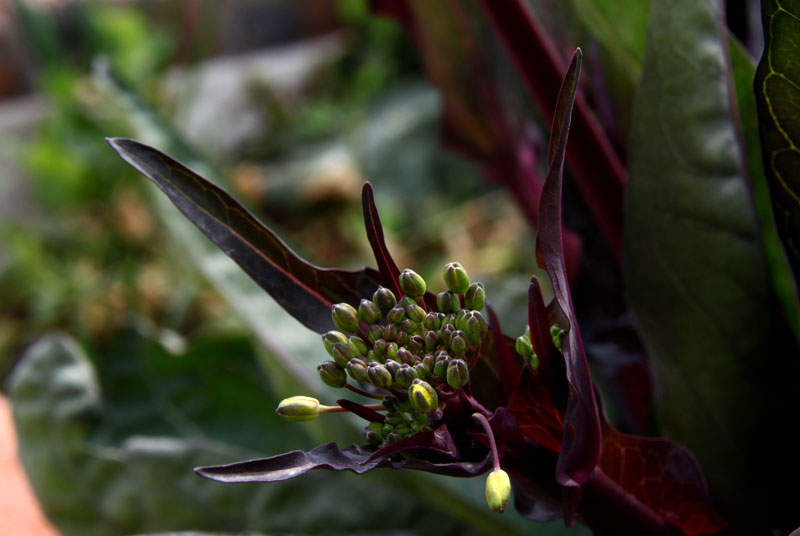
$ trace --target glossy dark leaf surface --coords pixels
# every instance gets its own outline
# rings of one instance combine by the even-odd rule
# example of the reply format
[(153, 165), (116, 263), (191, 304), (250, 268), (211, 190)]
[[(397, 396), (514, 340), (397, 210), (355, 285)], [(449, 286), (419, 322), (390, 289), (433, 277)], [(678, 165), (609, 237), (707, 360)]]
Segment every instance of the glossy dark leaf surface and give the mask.
[(755, 85), (764, 162), (770, 188), (777, 227), (794, 272), (795, 281), (800, 281), (800, 65), (797, 61), (800, 50), (800, 5), (796, 2), (766, 0), (761, 4), (765, 39), (765, 48), (757, 70)]
[(318, 268), (298, 257), (285, 243), (226, 192), (198, 175), (175, 160), (154, 149), (133, 140), (114, 138), (108, 142), (125, 160), (155, 183), (187, 218), (197, 225), (215, 244), (234, 260), (289, 313), (309, 328), (320, 333), (334, 328), (330, 315), (330, 306), (337, 302), (347, 302), (356, 305), (362, 297), (371, 295), (380, 283), (380, 275), (373, 269), (350, 271)]
[(367, 237), (374, 254), (384, 286), (390, 289), (398, 298), (403, 295), (398, 283), (398, 279), (400, 271), (392, 257), (386, 245), (382, 226), (375, 202), (372, 186), (369, 182), (365, 182), (362, 189), (362, 205)]
[(640, 332), (653, 361), (661, 397), (657, 404), (665, 436), (689, 448), (701, 463), (716, 503), (725, 516), (755, 514), (757, 498), (748, 497), (751, 485), (747, 474), (755, 459), (751, 449), (759, 424), (757, 403), (769, 388), (758, 384), (768, 358), (773, 326), (769, 281), (753, 205), (750, 200), (736, 128), (726, 62), (727, 41), (722, 3), (714, 0), (653, 2), (642, 78), (634, 106), (630, 151), (630, 178), (626, 194), (624, 276), (628, 296)]
[(565, 154), (570, 127), (572, 108), (577, 90), (582, 54), (580, 48), (575, 54), (562, 86), (551, 131), (550, 147), (548, 153), (549, 168), (540, 203), (540, 225), (537, 240), (537, 255), (550, 276), (554, 292), (554, 299), (569, 322), (569, 326), (561, 326), (568, 331), (562, 347), (570, 390), (564, 419), (563, 444), (559, 459), (557, 478), (562, 485), (573, 487), (582, 485), (591, 473), (600, 455), (601, 433), (593, 386), (589, 372), (572, 304), (563, 251), (561, 205), (561, 197)]

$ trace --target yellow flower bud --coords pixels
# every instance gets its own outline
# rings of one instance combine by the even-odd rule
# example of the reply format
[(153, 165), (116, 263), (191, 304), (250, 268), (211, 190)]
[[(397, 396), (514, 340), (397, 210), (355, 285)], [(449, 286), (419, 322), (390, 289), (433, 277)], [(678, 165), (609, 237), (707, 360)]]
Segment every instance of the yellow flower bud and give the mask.
[(312, 420), (318, 417), (320, 413), (320, 404), (318, 400), (314, 398), (306, 396), (295, 396), (282, 400), (276, 410), (277, 414), (286, 419), (292, 421), (303, 421)]
[(487, 478), (485, 496), (490, 509), (498, 513), (504, 512), (508, 504), (510, 498), (511, 488), (510, 480), (508, 475), (503, 469), (496, 469), (491, 472)]

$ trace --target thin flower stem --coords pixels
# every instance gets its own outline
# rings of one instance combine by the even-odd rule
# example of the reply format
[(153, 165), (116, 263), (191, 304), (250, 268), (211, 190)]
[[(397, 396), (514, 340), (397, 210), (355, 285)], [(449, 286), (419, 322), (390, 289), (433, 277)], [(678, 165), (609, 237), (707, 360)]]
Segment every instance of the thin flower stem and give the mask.
[(344, 387), (350, 390), (355, 393), (366, 397), (375, 399), (380, 400), (384, 400), (385, 396), (373, 393), (368, 392), (360, 389), (348, 383), (345, 383)]
[[(324, 406), (320, 405), (320, 413), (336, 413), (349, 412), (350, 410), (341, 406)], [(364, 405), (364, 407), (374, 411), (384, 411), (387, 409), (381, 404), (372, 404), (370, 405)]]
[(500, 470), (499, 456), (498, 453), (495, 438), (493, 432), (489, 423), (485, 416), (477, 412), (472, 415), (472, 418), (482, 426), (488, 438), (493, 460), (493, 466), (495, 471)]

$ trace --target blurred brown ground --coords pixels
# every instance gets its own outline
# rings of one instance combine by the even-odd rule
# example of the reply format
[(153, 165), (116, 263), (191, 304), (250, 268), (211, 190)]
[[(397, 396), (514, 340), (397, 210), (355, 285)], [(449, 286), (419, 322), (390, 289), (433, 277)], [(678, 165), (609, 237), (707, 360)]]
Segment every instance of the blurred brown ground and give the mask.
[(17, 442), (12, 420), (10, 404), (6, 396), (0, 396), (0, 483), (0, 536), (57, 536), (57, 532), (45, 519), (37, 502), (26, 475), (17, 458)]

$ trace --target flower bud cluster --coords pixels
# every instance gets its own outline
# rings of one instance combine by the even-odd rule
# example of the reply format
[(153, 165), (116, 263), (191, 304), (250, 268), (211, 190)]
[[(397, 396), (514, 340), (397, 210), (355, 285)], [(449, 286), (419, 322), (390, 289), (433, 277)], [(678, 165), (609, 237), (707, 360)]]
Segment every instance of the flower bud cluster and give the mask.
[[(517, 353), (521, 355), (534, 371), (538, 370), (539, 363), (539, 359), (533, 348), (531, 339), (530, 328), (526, 327), (525, 333), (517, 338), (515, 348)], [(566, 331), (557, 324), (550, 325), (550, 334), (556, 348), (561, 351), (564, 338), (566, 337)]]
[(439, 404), (437, 388), (447, 385), (453, 389), (460, 389), (469, 383), (469, 360), (477, 351), (488, 331), (488, 326), (481, 312), (485, 302), (485, 289), (481, 283), (471, 283), (466, 270), (458, 263), (449, 263), (444, 269), (444, 280), (449, 289), (436, 295), (436, 310), (428, 310), (424, 298), (427, 288), (425, 280), (411, 269), (401, 271), (398, 282), (404, 295), (399, 299), (387, 288), (379, 287), (370, 299), (362, 299), (357, 308), (347, 303), (335, 304), (332, 308), (332, 320), (337, 329), (322, 335), (324, 347), (332, 359), (316, 367), (322, 381), (330, 387), (344, 387), (349, 377), (358, 382), (368, 383), (377, 389), (399, 394), (411, 410), (390, 411), (385, 425), (368, 427), (367, 436), (371, 443), (386, 444), (424, 428), (429, 413), (437, 409)]

